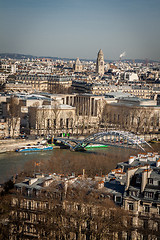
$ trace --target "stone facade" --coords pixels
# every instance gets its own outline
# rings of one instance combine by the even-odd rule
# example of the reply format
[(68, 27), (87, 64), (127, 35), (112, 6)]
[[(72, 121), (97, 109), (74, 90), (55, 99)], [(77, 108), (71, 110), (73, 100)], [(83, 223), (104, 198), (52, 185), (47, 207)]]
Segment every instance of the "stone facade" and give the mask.
[(49, 76), (48, 79), (48, 91), (54, 93), (59, 93), (63, 92), (63, 90), (68, 88), (71, 87), (72, 83), (72, 79), (75, 77), (68, 75), (51, 75), (53, 76)]
[(19, 136), (20, 132), (20, 118), (8, 118), (6, 119), (0, 119), (0, 138), (2, 139), (8, 137), (15, 137)]
[(31, 93), (33, 90), (32, 85), (30, 84), (12, 83), (6, 83), (5, 86), (4, 90), (6, 91), (4, 92), (17, 92), (24, 93), (22, 92), (27, 93)]
[(110, 103), (108, 102), (105, 107), (103, 112), (102, 119), (103, 124), (105, 127), (110, 126), (115, 129), (126, 130), (133, 132), (136, 134), (157, 133), (160, 131), (160, 107), (158, 106), (142, 106), (140, 105), (138, 106), (130, 104), (118, 103)]
[(49, 134), (50, 135), (56, 134), (64, 132), (62, 131), (72, 132), (73, 129), (75, 124), (76, 119), (75, 116), (75, 111), (76, 111), (75, 107), (63, 104), (58, 104), (58, 102), (56, 102), (52, 104), (54, 105), (45, 105), (37, 107), (30, 107), (28, 108), (29, 116), (29, 127), (31, 131), (31, 135), (33, 133), (40, 135), (45, 134), (43, 135)]

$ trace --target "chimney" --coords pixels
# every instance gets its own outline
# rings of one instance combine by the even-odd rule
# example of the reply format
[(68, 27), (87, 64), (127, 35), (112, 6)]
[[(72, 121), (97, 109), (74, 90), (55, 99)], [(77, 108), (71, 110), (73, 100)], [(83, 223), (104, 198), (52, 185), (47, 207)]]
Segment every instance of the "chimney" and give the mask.
[(156, 167), (160, 167), (160, 157), (156, 162)]
[(125, 190), (127, 190), (129, 188), (130, 184), (130, 180), (131, 178), (137, 170), (138, 168), (137, 166), (136, 168), (134, 167), (130, 168), (129, 168), (127, 172), (126, 179), (126, 186)]
[(134, 161), (136, 157), (134, 156), (130, 156), (128, 163), (131, 164), (133, 161), (134, 163)]
[(143, 192), (148, 181), (149, 176), (150, 177), (152, 170), (153, 169), (145, 169), (142, 173), (142, 177), (141, 188), (141, 192)]
[(85, 169), (83, 169), (83, 180), (85, 177)]

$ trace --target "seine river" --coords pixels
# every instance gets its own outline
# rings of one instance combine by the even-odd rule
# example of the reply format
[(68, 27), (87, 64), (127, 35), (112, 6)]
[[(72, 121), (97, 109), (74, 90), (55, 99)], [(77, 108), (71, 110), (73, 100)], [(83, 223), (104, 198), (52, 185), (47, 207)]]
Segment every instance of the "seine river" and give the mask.
[[(110, 166), (108, 170), (115, 167), (118, 162), (127, 161), (130, 155), (136, 155), (140, 152), (139, 150), (123, 148), (113, 147), (107, 147), (109, 148), (96, 149), (88, 150), (84, 152), (71, 152), (70, 150), (66, 149), (55, 149), (51, 151), (42, 152), (28, 153), (20, 153), (12, 152), (8, 153), (0, 154), (0, 183), (4, 182), (10, 178), (15, 174), (23, 171), (27, 165), (34, 161), (36, 162), (39, 161), (47, 162), (47, 160), (54, 161), (60, 161), (53, 157), (58, 155), (58, 159), (63, 159), (64, 162), (66, 157), (67, 158), (72, 159), (73, 157), (79, 159), (79, 160), (82, 164), (83, 166), (83, 161), (81, 162), (81, 158), (86, 159), (86, 161), (91, 157), (95, 156), (94, 159), (98, 159), (97, 160), (101, 166), (100, 160), (101, 162), (101, 156), (103, 156), (103, 163), (105, 158), (106, 163), (110, 162)], [(160, 151), (160, 144), (153, 144), (154, 151)], [(98, 164), (97, 167), (98, 169)]]

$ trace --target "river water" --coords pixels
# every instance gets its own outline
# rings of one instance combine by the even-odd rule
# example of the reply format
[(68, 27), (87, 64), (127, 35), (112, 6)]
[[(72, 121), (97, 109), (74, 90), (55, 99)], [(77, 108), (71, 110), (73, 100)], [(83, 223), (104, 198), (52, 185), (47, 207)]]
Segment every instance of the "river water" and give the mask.
[[(136, 155), (140, 152), (139, 150), (122, 148), (114, 147), (107, 147), (109, 148), (96, 149), (88, 150), (84, 152), (72, 152), (68, 149), (55, 149), (52, 151), (41, 152), (27, 153), (22, 153), (12, 152), (8, 153), (0, 154), (0, 183), (2, 183), (9, 179), (12, 176), (17, 173), (19, 173), (24, 170), (27, 165), (29, 166), (31, 162), (39, 162), (41, 161), (46, 162), (50, 161), (56, 162), (57, 166), (61, 164), (64, 165), (61, 171), (65, 170), (65, 165), (67, 169), (68, 164), (70, 164), (70, 171), (74, 170), (79, 167), (80, 171), (84, 168), (88, 168), (86, 169), (92, 168), (97, 169), (98, 173), (98, 168), (102, 168), (103, 174), (107, 173), (110, 169), (115, 168), (118, 162), (127, 161), (130, 155)], [(154, 151), (160, 151), (160, 144), (153, 144)], [(88, 160), (88, 166), (86, 164)], [(90, 160), (95, 159), (92, 161)], [(106, 167), (106, 172), (105, 170)]]

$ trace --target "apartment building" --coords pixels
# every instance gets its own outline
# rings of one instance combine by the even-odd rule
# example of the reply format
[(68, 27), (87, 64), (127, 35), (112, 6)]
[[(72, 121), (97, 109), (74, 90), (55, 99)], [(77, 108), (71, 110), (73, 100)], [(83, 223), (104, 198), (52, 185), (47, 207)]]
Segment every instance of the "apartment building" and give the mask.
[[(10, 239), (15, 240), (18, 235), (22, 238), (43, 239), (66, 239), (79, 240), (96, 239), (99, 237), (104, 240), (110, 238), (117, 240), (122, 237), (122, 230), (127, 229), (126, 228), (123, 222), (123, 217), (125, 217), (124, 211), (113, 205), (109, 199), (111, 195), (99, 190), (93, 189), (93, 185), (96, 186), (96, 182), (93, 180), (84, 176), (78, 176), (78, 177), (60, 174), (43, 174), (39, 173), (34, 175), (34, 177), (26, 178), (22, 181), (15, 184), (15, 191), (11, 201), (12, 209), (9, 226)], [(37, 166), (38, 162), (34, 164)]]
[(160, 222), (160, 159), (160, 155), (155, 152), (149, 152), (147, 153), (141, 153), (136, 156), (130, 156), (129, 161), (125, 162), (118, 163), (116, 168), (112, 170), (106, 177), (104, 184), (110, 194), (113, 194), (115, 203), (122, 206), (126, 210), (130, 216), (130, 223), (132, 227), (132, 230), (127, 232), (127, 231), (123, 233), (123, 239), (139, 240), (144, 239), (150, 240), (152, 239), (159, 240)]

